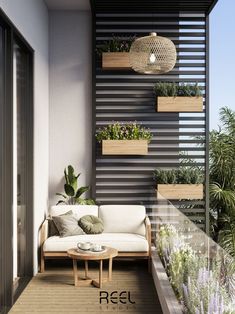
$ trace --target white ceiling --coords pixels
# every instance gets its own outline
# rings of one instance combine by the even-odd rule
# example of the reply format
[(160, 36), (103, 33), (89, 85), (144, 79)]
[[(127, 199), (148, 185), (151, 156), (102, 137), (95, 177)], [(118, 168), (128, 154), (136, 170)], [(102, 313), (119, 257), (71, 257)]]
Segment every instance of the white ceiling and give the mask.
[(86, 10), (90, 10), (90, 1), (88, 0), (44, 0), (46, 4), (50, 10), (81, 10), (85, 11)]

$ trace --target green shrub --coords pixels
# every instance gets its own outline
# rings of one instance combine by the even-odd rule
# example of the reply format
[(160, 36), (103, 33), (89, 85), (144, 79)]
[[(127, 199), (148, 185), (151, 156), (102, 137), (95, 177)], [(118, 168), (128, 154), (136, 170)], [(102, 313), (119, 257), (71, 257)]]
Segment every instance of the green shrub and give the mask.
[(203, 183), (203, 177), (204, 179), (203, 173), (201, 169), (197, 167), (181, 167), (177, 169), (165, 170), (159, 169), (155, 169), (153, 174), (153, 178), (157, 185), (158, 184), (199, 184)]
[(146, 140), (150, 141), (152, 137), (150, 130), (143, 127), (142, 127), (136, 123), (121, 124), (117, 122), (114, 123), (109, 125), (98, 130), (96, 134), (96, 138), (99, 143), (103, 140)]
[(183, 96), (187, 96), (191, 97), (200, 96), (202, 95), (201, 90), (197, 83), (193, 84), (188, 84), (182, 83), (178, 84), (170, 82), (157, 82), (154, 87), (154, 91), (156, 96), (170, 97)]
[(101, 52), (129, 52), (131, 45), (136, 38), (135, 36), (130, 37), (125, 40), (121, 39), (120, 37), (114, 36), (113, 37), (111, 40), (107, 41), (104, 42), (101, 46), (97, 46), (96, 50), (99, 55), (103, 53)]

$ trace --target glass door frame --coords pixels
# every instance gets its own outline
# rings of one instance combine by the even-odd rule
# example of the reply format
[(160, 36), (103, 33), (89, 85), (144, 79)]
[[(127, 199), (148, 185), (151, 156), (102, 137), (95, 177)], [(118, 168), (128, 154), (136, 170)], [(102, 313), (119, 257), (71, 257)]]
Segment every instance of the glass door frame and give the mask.
[[(34, 66), (34, 51), (0, 8), (0, 25), (3, 36), (2, 45), (0, 55), (0, 90), (0, 313), (7, 313), (27, 284), (33, 275), (33, 201), (33, 139), (34, 135), (33, 130), (34, 126), (33, 81), (34, 75), (33, 70)], [(27, 74), (27, 95), (25, 103), (25, 112), (24, 121), (27, 130), (26, 141), (26, 154), (27, 170), (26, 177), (27, 181), (26, 188), (26, 205), (28, 209), (26, 216), (26, 242), (25, 271), (24, 278), (21, 279), (15, 288), (13, 284), (13, 187), (13, 92), (13, 44), (16, 42), (27, 54), (27, 64), (26, 68)]]

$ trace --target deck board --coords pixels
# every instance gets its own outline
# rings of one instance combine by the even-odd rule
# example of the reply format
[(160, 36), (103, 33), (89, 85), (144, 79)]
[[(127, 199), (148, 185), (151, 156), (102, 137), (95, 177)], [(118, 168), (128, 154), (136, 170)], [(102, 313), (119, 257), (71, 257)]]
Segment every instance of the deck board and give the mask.
[[(11, 314), (18, 313), (25, 314), (48, 313), (58, 313), (62, 314), (83, 313), (132, 313), (139, 314), (154, 313), (161, 314), (162, 312), (151, 275), (148, 273), (146, 263), (137, 262), (133, 261), (129, 262), (119, 261), (114, 261), (113, 270), (113, 281), (103, 285), (102, 289), (98, 289), (92, 286), (86, 287), (74, 287), (73, 280), (72, 265), (61, 266), (57, 267), (53, 265), (47, 268), (43, 274), (37, 274), (30, 282), (9, 313)], [(137, 303), (134, 304), (110, 304), (106, 305), (104, 304), (100, 305), (99, 300), (99, 296), (100, 290), (109, 292), (116, 291), (130, 291), (131, 299)], [(89, 276), (96, 279), (98, 275), (98, 265), (92, 263), (89, 272)], [(84, 266), (79, 261), (78, 266), (80, 275), (84, 275)], [(104, 276), (107, 276), (107, 263), (104, 266)]]

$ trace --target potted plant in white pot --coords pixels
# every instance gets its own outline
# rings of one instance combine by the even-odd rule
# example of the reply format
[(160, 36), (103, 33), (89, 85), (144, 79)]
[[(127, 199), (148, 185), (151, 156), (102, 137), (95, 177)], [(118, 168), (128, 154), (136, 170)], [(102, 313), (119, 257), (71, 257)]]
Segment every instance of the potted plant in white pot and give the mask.
[(64, 193), (57, 193), (55, 194), (63, 198), (57, 202), (57, 205), (61, 204), (68, 205), (77, 205), (75, 204), (82, 205), (92, 205), (96, 202), (92, 199), (85, 199), (81, 197), (81, 196), (91, 188), (88, 186), (78, 188), (78, 179), (80, 175), (81, 174), (75, 174), (74, 168), (70, 165), (68, 167), (64, 169), (64, 177), (65, 181), (64, 188)]

